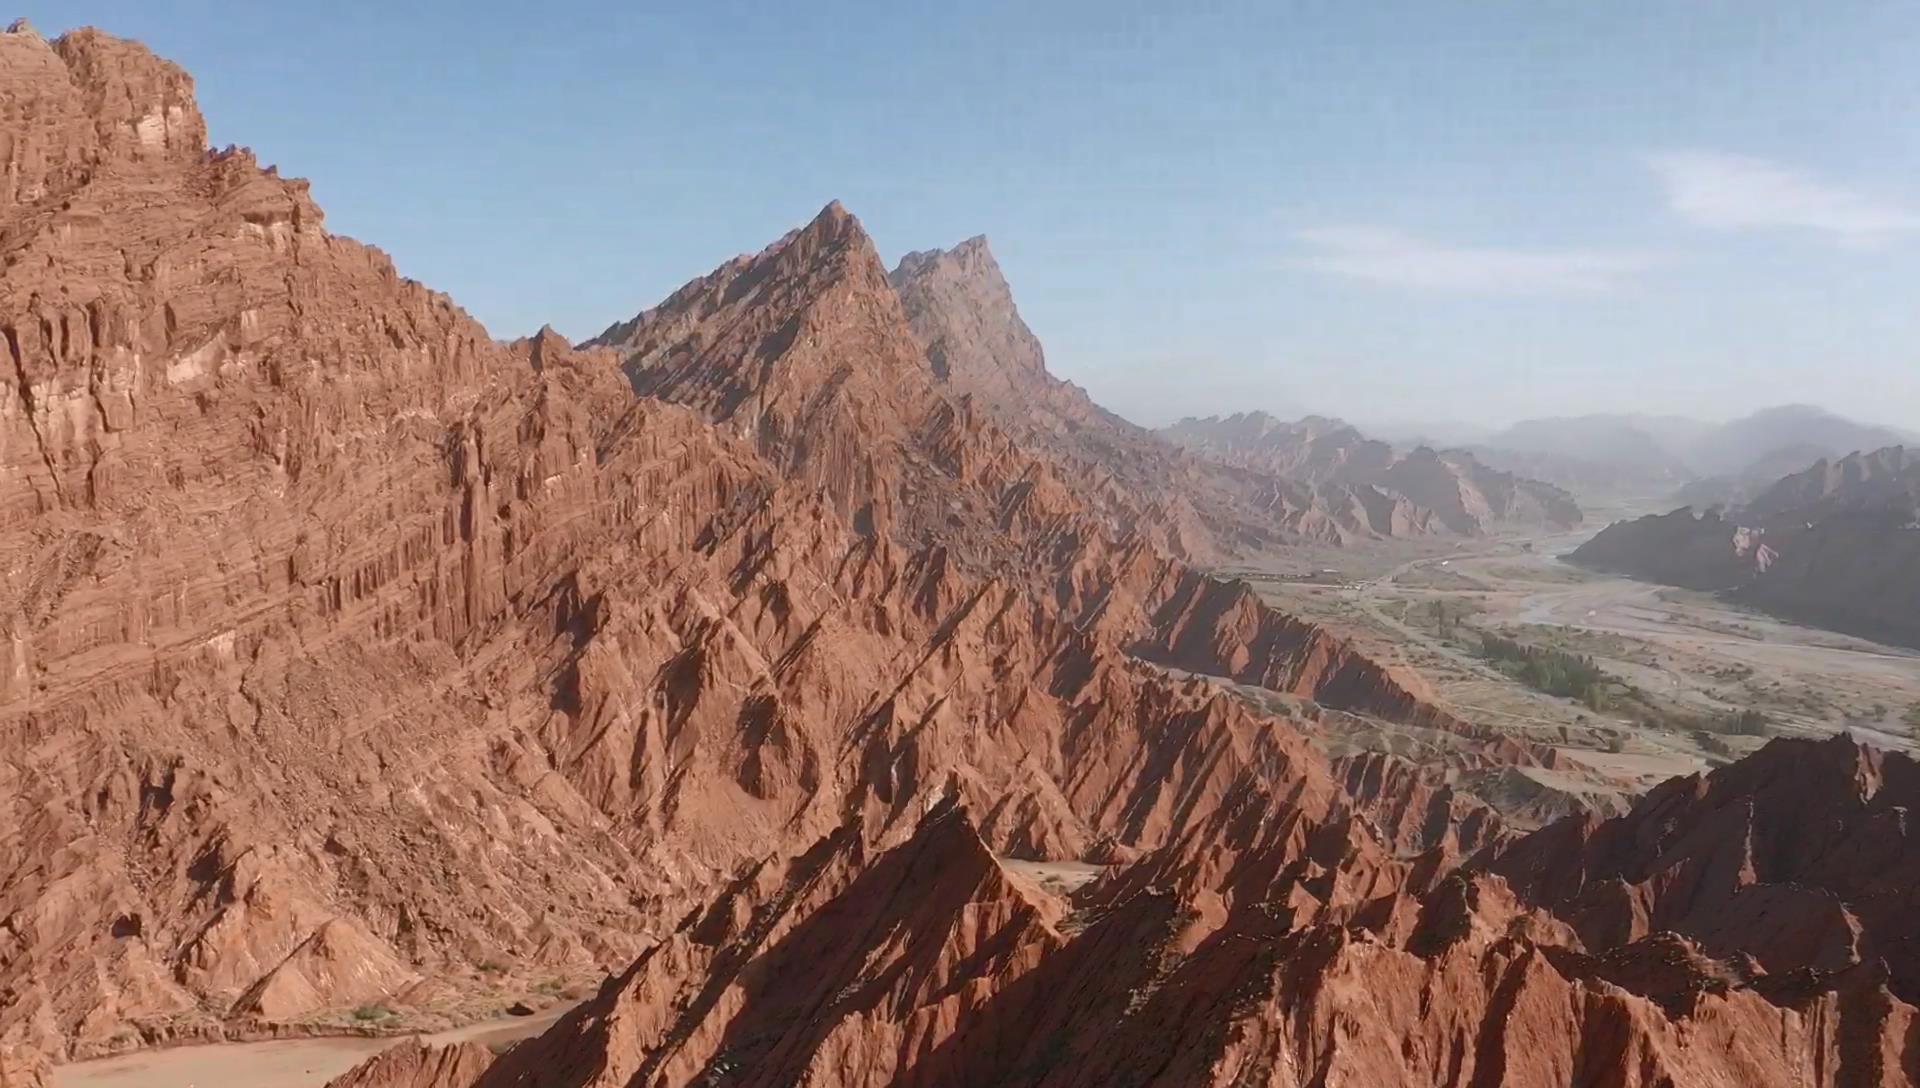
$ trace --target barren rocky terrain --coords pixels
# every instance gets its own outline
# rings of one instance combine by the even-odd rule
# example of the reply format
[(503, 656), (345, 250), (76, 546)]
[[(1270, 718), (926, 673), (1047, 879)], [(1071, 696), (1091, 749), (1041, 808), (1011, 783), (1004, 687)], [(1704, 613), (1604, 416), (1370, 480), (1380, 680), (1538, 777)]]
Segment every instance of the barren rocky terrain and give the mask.
[[(445, 1028), (589, 982), (584, 1002), (503, 1054), (469, 1040), (402, 1041), (333, 1081), (335, 1088), (690, 1085), (1884, 1084), (1916, 1077), (1920, 860), (1903, 814), (1920, 800), (1915, 763), (1850, 739), (1777, 738), (1755, 754), (1606, 807), (1492, 808), (1483, 794), (1516, 774), (1604, 782), (1550, 741), (1487, 722), (1352, 637), (1194, 564), (1300, 546), (1312, 519), (1260, 480), (1195, 465), (1050, 377), (983, 244), (908, 258), (891, 275), (858, 220), (838, 204), (577, 347), (551, 331), (506, 344), (369, 247), (329, 232), (307, 189), (235, 149), (210, 152), (187, 74), (136, 44), (86, 30), (50, 41), (20, 25), (1, 37), (0, 317), (14, 374), (0, 389), (0, 611), (11, 652), (0, 693), (0, 1084), (107, 1083), (78, 1061), (173, 1044)], [(1361, 734), (1420, 738), (1416, 762)]]

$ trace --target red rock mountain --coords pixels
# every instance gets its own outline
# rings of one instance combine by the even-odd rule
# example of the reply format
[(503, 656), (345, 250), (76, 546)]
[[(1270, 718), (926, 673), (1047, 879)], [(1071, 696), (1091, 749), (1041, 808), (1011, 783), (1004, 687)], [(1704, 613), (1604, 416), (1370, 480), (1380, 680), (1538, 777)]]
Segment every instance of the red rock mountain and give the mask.
[[(1804, 793), (1768, 788), (1764, 762), (1717, 771), (1692, 807), (1657, 793), (1621, 825), (1560, 825), (1526, 839), (1387, 756), (1332, 768), (1297, 721), (1260, 712), (1199, 672), (1494, 745), (1341, 640), (1171, 556), (1154, 531), (1083, 495), (1068, 461), (937, 372), (859, 223), (837, 205), (761, 253), (732, 262), (581, 350), (550, 332), (506, 345), (370, 248), (329, 233), (306, 190), (236, 151), (208, 153), (186, 76), (138, 46), (85, 30), (48, 43), (23, 28), (0, 38), (9, 199), (0, 204), (0, 319), (16, 380), (0, 384), (0, 612), (9, 648), (0, 695), (0, 1076), (40, 1078), (41, 1062), (188, 1038), (326, 1029), (366, 1002), (424, 1017), (490, 1004), (533, 978), (610, 976), (590, 1002), (500, 1059), (406, 1044), (338, 1081), (353, 1088), (678, 1084), (1868, 1084), (1912, 1081), (1917, 1058), (1901, 899), (1909, 762), (1865, 754), (1872, 773), (1823, 775)], [(1587, 887), (1617, 876), (1673, 934), (1605, 926)], [(1694, 926), (1687, 899), (1756, 908), (1745, 930)], [(1739, 889), (1789, 884), (1777, 918)], [(1057, 874), (1091, 864), (1101, 878), (1072, 893)], [(1785, 934), (1803, 954), (1781, 958), (1753, 943)]]
[[(1198, 456), (1183, 449), (1188, 434), (1179, 428), (1158, 434), (1128, 423), (1096, 405), (1083, 390), (1048, 373), (1040, 344), (1020, 317), (1009, 288), (984, 238), (973, 238), (948, 251), (932, 250), (908, 254), (890, 276), (938, 381), (947, 391), (974, 399), (1007, 430), (1069, 468), (1084, 498), (1121, 522), (1154, 527), (1164, 545), (1177, 554), (1213, 558), (1289, 540), (1338, 542), (1443, 532), (1479, 532), (1484, 518), (1579, 519), (1569, 499), (1542, 486), (1496, 474), (1455, 453), (1446, 455), (1471, 482), (1450, 492), (1419, 480), (1418, 467), (1410, 463), (1390, 480), (1382, 478), (1395, 457), (1385, 444), (1367, 443), (1343, 424), (1357, 462), (1345, 473), (1308, 462), (1308, 458), (1215, 456), (1220, 448), (1197, 442)], [(1393, 488), (1431, 493), (1435, 507), (1422, 506)], [(1348, 452), (1337, 442), (1320, 442), (1315, 450), (1344, 457)], [(1287, 427), (1257, 413), (1239, 420)]]
[[(1750, 762), (1665, 787), (1624, 818), (1600, 824), (1574, 820), (1452, 874), (1435, 854), (1394, 860), (1303, 771), (1286, 795), (1250, 779), (1186, 834), (1069, 896), (1012, 870), (990, 851), (961, 807), (938, 805), (903, 843), (878, 851), (843, 829), (796, 858), (757, 866), (545, 1035), (505, 1054), (485, 1074), (448, 1077), (433, 1088), (545, 1088), (639, 1084), (1026, 1085), (1456, 1084), (1461, 1085), (1888, 1085), (1913, 1083), (1920, 1069), (1911, 981), (1881, 937), (1912, 933), (1912, 847), (1899, 820), (1916, 766), (1838, 742), (1777, 742)], [(1831, 828), (1792, 821), (1806, 805), (1843, 814)], [(1797, 764), (1814, 772), (1797, 783), (1784, 770)]]
[(835, 206), (795, 235), (691, 285), (617, 337), (622, 351), (575, 351), (551, 333), (500, 345), (446, 298), (399, 276), (381, 253), (328, 232), (303, 183), (280, 178), (243, 151), (207, 152), (186, 75), (136, 45), (84, 30), (49, 43), (24, 28), (4, 36), (8, 165), (0, 312), (13, 378), (0, 386), (0, 614), (9, 648), (0, 683), (0, 1037), (64, 1059), (133, 1045), (310, 1023), (370, 1001), (430, 1011), (535, 974), (588, 976), (630, 960), (749, 860), (854, 823), (883, 842), (908, 833), (925, 803), (951, 792), (967, 801), (994, 849), (1056, 860), (1152, 849), (1263, 758), (1273, 726), (1202, 682), (1172, 680), (1134, 655), (1152, 654), (1391, 716), (1423, 712), (1407, 687), (1322, 632), (1272, 618), (1243, 587), (1210, 581), (1078, 499), (1058, 466), (941, 389), (859, 224)]

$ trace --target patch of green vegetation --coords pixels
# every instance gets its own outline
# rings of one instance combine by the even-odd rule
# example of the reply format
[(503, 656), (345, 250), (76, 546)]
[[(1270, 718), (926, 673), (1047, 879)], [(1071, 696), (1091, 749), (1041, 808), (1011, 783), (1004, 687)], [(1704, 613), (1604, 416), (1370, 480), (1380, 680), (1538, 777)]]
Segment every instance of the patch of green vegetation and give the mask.
[(1772, 719), (1762, 711), (1750, 709), (1703, 714), (1669, 713), (1645, 723), (1647, 728), (1672, 732), (1762, 737), (1770, 735), (1774, 729)]
[(1903, 723), (1916, 735), (1920, 737), (1920, 702), (1908, 709), (1902, 718)]
[(1611, 702), (1617, 681), (1597, 666), (1592, 658), (1554, 649), (1531, 646), (1491, 632), (1481, 632), (1479, 654), (1503, 672), (1531, 688), (1553, 695), (1578, 701), (1597, 712), (1606, 710)]
[(387, 1019), (396, 1014), (391, 1009), (383, 1004), (374, 1003), (359, 1006), (353, 1009), (351, 1015), (356, 1021), (369, 1022)]

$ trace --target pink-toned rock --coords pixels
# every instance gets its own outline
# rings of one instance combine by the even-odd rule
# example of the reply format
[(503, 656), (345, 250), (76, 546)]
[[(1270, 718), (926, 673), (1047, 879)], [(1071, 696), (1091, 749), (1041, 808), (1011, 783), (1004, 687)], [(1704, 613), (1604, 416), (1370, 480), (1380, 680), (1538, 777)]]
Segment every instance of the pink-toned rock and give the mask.
[(473, 1088), (493, 1061), (493, 1053), (477, 1043), (461, 1043), (444, 1046), (436, 1046), (413, 1039), (390, 1048), (327, 1083), (326, 1088)]

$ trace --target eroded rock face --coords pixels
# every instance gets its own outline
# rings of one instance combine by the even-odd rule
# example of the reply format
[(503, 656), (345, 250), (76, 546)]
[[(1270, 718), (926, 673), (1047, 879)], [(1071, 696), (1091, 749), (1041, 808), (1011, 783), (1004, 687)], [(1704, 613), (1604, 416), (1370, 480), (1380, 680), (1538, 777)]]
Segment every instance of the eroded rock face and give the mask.
[[(5, 37), (12, 109), (0, 313), (12, 376), (0, 385), (0, 734), (0, 1036), (66, 1059), (151, 1042), (248, 1034), (374, 1002), (407, 1008), (490, 988), (497, 973), (588, 974), (625, 967), (753, 860), (798, 853), (847, 825), (880, 850), (909, 835), (928, 803), (958, 797), (993, 850), (1041, 859), (1126, 856), (1164, 844), (1257, 769), (1297, 758), (1305, 742), (1200, 681), (1176, 681), (1128, 651), (1176, 639), (1164, 605), (1197, 577), (1146, 530), (1081, 501), (1060, 463), (941, 388), (863, 231), (836, 205), (794, 235), (697, 281), (597, 349), (575, 350), (552, 333), (500, 345), (446, 298), (399, 276), (381, 253), (327, 232), (304, 184), (261, 169), (246, 151), (207, 153), (185, 75), (137, 46), (88, 31), (48, 43), (23, 31)], [(1404, 688), (1316, 630), (1261, 620), (1237, 620), (1283, 633), (1234, 658), (1292, 692), (1389, 716), (1425, 713)], [(1181, 623), (1183, 643), (1236, 646)]]
[(51, 1082), (51, 1069), (44, 1056), (36, 1051), (0, 1044), (0, 1088), (48, 1088)]
[(1920, 802), (1920, 769), (1908, 756), (1866, 748), (1844, 735), (1823, 742), (1777, 738), (1758, 753), (1710, 775), (1674, 779), (1655, 789), (1627, 815), (1612, 820), (1568, 819), (1491, 855), (1485, 866), (1507, 878), (1526, 899), (1549, 906), (1576, 927), (1589, 947), (1608, 950), (1665, 930), (1684, 934), (1718, 957), (1749, 959), (1770, 977), (1810, 971), (1823, 976), (1856, 968), (1884, 971), (1888, 985), (1905, 1001), (1920, 1001), (1920, 946), (1915, 945), (1915, 912), (1920, 909), (1920, 852), (1910, 836), (1906, 815)]
[[(486, 988), (487, 968), (618, 972), (588, 1005), (485, 1069), (473, 1048), (394, 1050), (352, 1074), (354, 1085), (900, 1084), (1868, 1084), (1912, 1078), (1913, 1025), (1900, 911), (1909, 916), (1904, 759), (1859, 754), (1796, 795), (1760, 760), (1657, 794), (1620, 825), (1566, 824), (1522, 840), (1391, 759), (1333, 769), (1297, 728), (1153, 659), (1495, 746), (1349, 645), (1189, 568), (1147, 526), (1079, 493), (1066, 455), (943, 383), (859, 224), (839, 206), (577, 351), (550, 332), (506, 345), (365, 246), (328, 234), (305, 189), (235, 152), (204, 154), (183, 76), (137, 47), (88, 32), (51, 43), (10, 34), (9, 160), (0, 313), (15, 380), (0, 384), (0, 610), (8, 646), (0, 700), (0, 1077), (38, 1077), (41, 1059), (304, 1021), (368, 1000), (403, 1006)], [(1102, 863), (1102, 878), (1070, 896), (1002, 861)], [(1791, 831), (1793, 816), (1839, 797), (1838, 825)], [(1634, 928), (1635, 914), (1685, 922), (1678, 937)]]
[(985, 238), (976, 237), (952, 249), (909, 253), (889, 277), (942, 388), (978, 403), (1004, 428), (1067, 468), (1081, 499), (1117, 523), (1142, 527), (1167, 551), (1181, 557), (1218, 558), (1291, 540), (1340, 541), (1370, 537), (1415, 535), (1440, 529), (1432, 515), (1380, 490), (1317, 486), (1323, 481), (1276, 471), (1278, 466), (1194, 456), (1162, 435), (1134, 425), (1097, 406), (1083, 390), (1048, 373), (1041, 346), (1020, 317), (1011, 292)]
[(1745, 961), (1716, 958), (1690, 938), (1664, 931), (1615, 945), (1586, 945), (1578, 926), (1528, 903), (1495, 874), (1439, 871), (1430, 857), (1395, 862), (1358, 826), (1250, 782), (1213, 824), (1115, 870), (1065, 903), (1011, 875), (985, 848), (963, 810), (941, 805), (899, 846), (876, 852), (843, 829), (795, 860), (754, 870), (556, 1028), (502, 1057), (479, 1082), (487, 1088), (710, 1084), (950, 1085), (1557, 1084), (1823, 1086), (1912, 1083), (1920, 1068), (1914, 1008), (1861, 964), (1775, 981)]
[(461, 1043), (444, 1046), (427, 1044), (415, 1039), (392, 1047), (327, 1083), (326, 1088), (472, 1088), (491, 1065), (494, 1055), (487, 1048), (476, 1043)]

